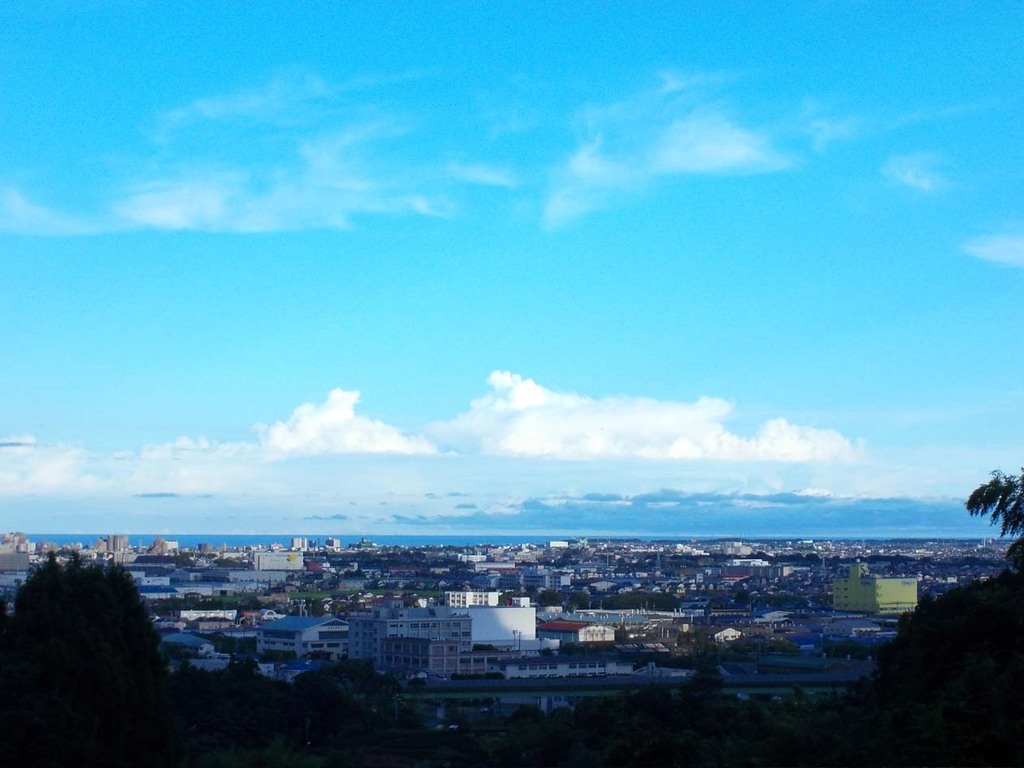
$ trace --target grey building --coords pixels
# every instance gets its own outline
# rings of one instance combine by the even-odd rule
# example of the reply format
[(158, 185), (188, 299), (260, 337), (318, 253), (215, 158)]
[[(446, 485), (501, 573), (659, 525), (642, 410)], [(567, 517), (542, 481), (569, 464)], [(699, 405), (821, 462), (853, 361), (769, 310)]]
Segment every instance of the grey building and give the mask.
[(403, 651), (410, 651), (409, 655), (424, 658), (429, 654), (422, 652), (426, 647), (417, 643), (414, 654), (412, 645), (385, 647), (385, 641), (390, 638), (418, 639), (432, 641), (443, 641), (444, 648), (443, 653), (435, 647), (430, 653), (449, 655), (448, 646), (455, 646), (455, 654), (471, 651), (472, 647), (472, 620), (464, 611), (461, 615), (446, 607), (426, 608), (405, 608), (400, 601), (392, 601), (389, 605), (375, 607), (371, 612), (349, 615), (349, 657), (355, 659), (370, 659), (378, 666), (385, 667), (385, 656), (393, 659)]

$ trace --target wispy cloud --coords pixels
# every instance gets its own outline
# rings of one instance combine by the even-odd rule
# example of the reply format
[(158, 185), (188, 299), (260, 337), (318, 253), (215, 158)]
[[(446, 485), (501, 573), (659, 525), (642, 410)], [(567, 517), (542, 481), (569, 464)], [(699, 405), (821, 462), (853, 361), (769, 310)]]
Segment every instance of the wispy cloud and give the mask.
[(30, 201), (19, 188), (10, 186), (0, 188), (0, 231), (31, 235), (78, 235), (91, 234), (101, 229), (101, 225), (76, 216), (65, 214)]
[(138, 165), (146, 170), (131, 177), (97, 179), (97, 189), (111, 190), (93, 211), (71, 214), (33, 202), (31, 194), (12, 186), (0, 188), (0, 231), (55, 236), (68, 236), (141, 229), (247, 233), (351, 228), (358, 216), (450, 216), (455, 208), (447, 193), (454, 182), (511, 186), (516, 182), (511, 172), (484, 164), (446, 167), (442, 161), (426, 157), (408, 158), (407, 145), (412, 128), (402, 119), (341, 96), (378, 84), (406, 79), (413, 75), (329, 84), (312, 75), (278, 78), (262, 88), (203, 98), (161, 116), (154, 142), (160, 147), (156, 157)]
[(1009, 232), (976, 237), (965, 242), (962, 247), (964, 251), (973, 256), (981, 259), (1018, 267), (1024, 267), (1024, 232)]
[(168, 131), (199, 120), (226, 120), (243, 118), (253, 120), (268, 120), (286, 118), (293, 121), (295, 111), (303, 105), (323, 99), (339, 89), (312, 75), (307, 73), (276, 77), (266, 84), (234, 93), (199, 98), (184, 106), (170, 110), (159, 117), (160, 130)]
[(342, 229), (350, 227), (354, 216), (371, 214), (447, 216), (451, 207), (441, 190), (424, 190), (412, 174), (393, 172), (372, 160), (377, 146), (403, 133), (397, 127), (380, 122), (353, 126), (340, 132), (300, 142), (287, 163), (271, 167), (253, 166), (246, 169), (185, 174), (177, 177), (143, 182), (113, 204), (114, 217), (125, 226), (162, 229), (239, 232), (262, 232), (307, 229)]
[(510, 169), (483, 164), (450, 163), (447, 167), (448, 174), (454, 179), (474, 184), (509, 188), (517, 186), (519, 182), (515, 174)]
[(487, 455), (563, 459), (596, 459), (625, 458), (659, 460), (692, 460), (805, 462), (847, 460), (857, 455), (857, 448), (837, 431), (796, 425), (780, 418), (766, 421), (754, 435), (744, 437), (728, 431), (724, 425), (735, 407), (725, 400), (705, 397), (690, 404), (624, 396), (598, 399), (550, 390), (525, 377), (506, 371), (494, 371), (487, 380), (492, 391), (471, 403), (469, 410), (450, 421), (432, 425), (428, 433), (441, 442), (447, 442), (462, 451), (479, 451)]
[(555, 226), (607, 204), (611, 195), (640, 191), (659, 178), (683, 175), (755, 174), (781, 170), (792, 164), (792, 159), (775, 147), (769, 131), (741, 124), (724, 105), (707, 94), (709, 87), (719, 82), (715, 79), (663, 75), (659, 86), (613, 104), (585, 109), (579, 119), (581, 136), (578, 146), (554, 173), (544, 212), (545, 225)]
[(857, 138), (864, 128), (861, 121), (853, 118), (836, 118), (815, 117), (808, 121), (804, 130), (811, 137), (813, 149), (820, 152), (836, 142), (851, 140)]
[(22, 434), (18, 435), (11, 435), (0, 438), (0, 449), (11, 451), (25, 451), (32, 448), (37, 444), (34, 436), (27, 434)]
[(936, 169), (940, 161), (934, 155), (924, 152), (891, 156), (882, 166), (881, 172), (884, 177), (896, 183), (924, 193), (934, 193), (948, 186), (948, 180)]
[(694, 173), (758, 173), (778, 170), (789, 166), (789, 160), (774, 149), (766, 135), (737, 125), (722, 114), (702, 109), (674, 121), (662, 130), (649, 160), (649, 170), (658, 175)]
[(297, 126), (307, 123), (321, 113), (332, 115), (340, 97), (364, 91), (378, 90), (384, 87), (418, 80), (429, 74), (421, 70), (410, 70), (389, 75), (368, 75), (339, 82), (330, 82), (310, 72), (296, 71), (279, 74), (268, 82), (232, 93), (210, 95), (198, 98), (183, 106), (169, 110), (158, 117), (158, 134), (167, 139), (171, 132), (201, 121), (229, 121), (264, 122)]

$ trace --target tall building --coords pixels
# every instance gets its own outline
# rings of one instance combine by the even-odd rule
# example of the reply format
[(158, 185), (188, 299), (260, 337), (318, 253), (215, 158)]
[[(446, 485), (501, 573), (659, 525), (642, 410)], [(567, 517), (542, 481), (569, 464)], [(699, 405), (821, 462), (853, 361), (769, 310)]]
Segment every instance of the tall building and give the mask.
[(918, 600), (918, 585), (916, 579), (882, 578), (868, 575), (868, 565), (863, 563), (850, 564), (846, 576), (833, 579), (833, 609), (840, 611), (851, 611), (878, 614), (897, 614), (912, 610), (916, 607)]

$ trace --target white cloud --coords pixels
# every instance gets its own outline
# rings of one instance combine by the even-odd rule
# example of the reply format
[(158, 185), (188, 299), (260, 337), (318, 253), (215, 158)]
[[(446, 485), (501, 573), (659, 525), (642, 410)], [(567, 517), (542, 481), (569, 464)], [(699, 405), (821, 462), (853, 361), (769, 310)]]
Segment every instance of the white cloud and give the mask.
[(969, 254), (981, 259), (1014, 266), (1024, 266), (1024, 233), (1004, 233), (973, 238), (963, 244), (963, 250)]
[(566, 459), (637, 458), (655, 460), (693, 460), (811, 462), (853, 458), (858, 451), (839, 432), (791, 424), (782, 418), (765, 422), (754, 436), (744, 437), (728, 432), (723, 423), (732, 413), (734, 405), (722, 399), (702, 397), (692, 404), (631, 397), (588, 398), (574, 393), (557, 393), (517, 374), (497, 370), (487, 379), (492, 391), (471, 403), (469, 411), (450, 421), (432, 425), (429, 434), (462, 450), (477, 450), (488, 455)]
[(357, 453), (364, 454), (431, 454), (437, 451), (425, 438), (406, 435), (396, 428), (379, 421), (356, 415), (355, 407), (360, 398), (360, 392), (335, 389), (329, 393), (326, 402), (320, 405), (306, 403), (295, 409), (287, 421), (280, 421), (270, 426), (259, 425), (256, 429), (261, 445), (270, 457), (297, 455), (311, 455)]
[(892, 156), (883, 165), (881, 169), (882, 175), (891, 181), (925, 193), (933, 193), (948, 185), (948, 181), (935, 169), (938, 162), (936, 157), (928, 153), (913, 153)]
[(102, 478), (87, 468), (92, 458), (86, 450), (68, 445), (40, 445), (33, 435), (17, 435), (0, 439), (0, 493), (21, 495), (78, 492), (90, 492), (102, 485)]
[(649, 162), (651, 171), (660, 175), (691, 173), (756, 173), (780, 170), (790, 162), (772, 148), (766, 136), (733, 124), (725, 116), (711, 112), (698, 111), (681, 119), (675, 120), (661, 132)]
[(737, 124), (722, 105), (708, 99), (706, 89), (715, 81), (704, 78), (677, 78), (662, 74), (660, 87), (642, 92), (615, 104), (587, 109), (581, 113), (582, 137), (578, 146), (555, 171), (544, 211), (544, 222), (551, 227), (606, 204), (610, 194), (639, 191), (658, 178), (681, 175), (753, 174), (777, 171), (790, 166), (791, 160), (775, 148), (768, 132)]
[[(48, 494), (123, 495), (144, 494), (289, 493), (309, 482), (301, 458), (346, 454), (351, 457), (434, 455), (437, 449), (423, 437), (405, 434), (393, 426), (354, 413), (360, 393), (334, 389), (323, 404), (306, 403), (296, 408), (287, 420), (254, 427), (256, 441), (220, 442), (203, 437), (181, 437), (169, 442), (101, 455), (61, 444), (39, 444), (33, 435), (21, 434), (0, 438), (0, 495)], [(400, 487), (400, 481), (382, 466), (379, 473), (389, 478), (389, 488)], [(376, 481), (355, 482), (373, 486)]]

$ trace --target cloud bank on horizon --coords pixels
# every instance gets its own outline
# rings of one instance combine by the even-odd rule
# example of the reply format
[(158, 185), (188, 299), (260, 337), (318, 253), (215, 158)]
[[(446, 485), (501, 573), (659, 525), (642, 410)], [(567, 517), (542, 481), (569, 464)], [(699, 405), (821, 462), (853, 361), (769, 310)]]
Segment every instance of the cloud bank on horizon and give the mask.
[[(886, 495), (894, 488), (879, 477), (876, 494), (785, 484), (829, 477), (823, 470), (860, 465), (862, 473), (881, 473), (864, 444), (833, 431), (771, 418), (746, 437), (725, 428), (735, 406), (721, 399), (704, 397), (690, 403), (621, 396), (595, 399), (571, 392), (556, 392), (516, 373), (496, 370), (487, 378), (490, 390), (448, 421), (430, 423), (416, 434), (356, 413), (360, 392), (333, 389), (324, 402), (299, 404), (286, 420), (252, 426), (252, 441), (222, 442), (184, 436), (167, 443), (102, 454), (63, 444), (42, 445), (30, 434), (16, 434), (0, 439), (0, 495), (14, 515), (49, 505), (47, 517), (67, 529), (93, 533), (95, 523), (80, 507), (103, 503), (107, 520), (119, 530), (280, 533), (289, 531), (536, 534), (558, 531), (588, 534), (670, 536), (747, 536), (902, 535), (981, 535), (981, 528), (964, 521), (961, 500)], [(530, 495), (539, 475), (594, 488), (637, 487), (637, 492), (589, 491)], [(506, 479), (467, 491), (425, 491), (456, 486), (478, 471)], [(568, 472), (549, 468), (568, 464)]]
[(13, 435), (0, 440), (0, 495), (91, 493), (118, 496), (160, 493), (243, 493), (274, 486), (275, 465), (319, 457), (343, 456), (406, 456), (437, 457), (440, 462), (493, 456), (512, 461), (521, 458), (570, 461), (615, 461), (625, 459), (655, 462), (813, 463), (855, 460), (864, 450), (834, 430), (795, 425), (781, 418), (768, 419), (751, 437), (734, 434), (724, 426), (735, 407), (722, 399), (702, 397), (692, 404), (622, 396), (599, 399), (553, 391), (510, 371), (493, 371), (487, 379), (491, 391), (470, 403), (469, 410), (446, 421), (425, 425), (424, 434), (407, 433), (394, 426), (356, 413), (360, 392), (332, 389), (323, 403), (303, 403), (285, 420), (253, 426), (254, 441), (222, 442), (185, 435), (167, 443), (99, 455), (82, 448), (58, 444), (41, 446), (32, 434)]

